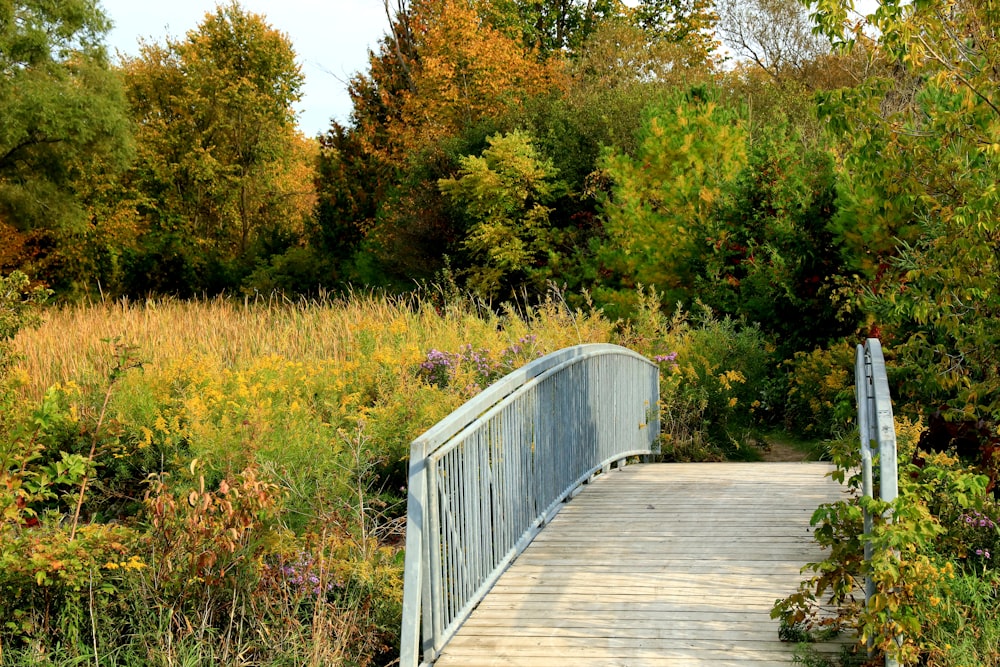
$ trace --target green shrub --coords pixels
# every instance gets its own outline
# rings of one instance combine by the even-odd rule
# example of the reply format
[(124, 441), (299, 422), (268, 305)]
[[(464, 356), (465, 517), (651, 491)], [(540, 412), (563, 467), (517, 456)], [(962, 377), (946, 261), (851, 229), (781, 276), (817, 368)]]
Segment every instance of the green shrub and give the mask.
[(658, 293), (639, 289), (637, 314), (622, 333), (622, 343), (647, 355), (660, 364), (660, 408), (663, 435), (661, 449), (666, 460), (690, 460), (755, 459), (760, 455), (748, 442), (751, 431), (766, 421), (770, 407), (778, 402), (771, 392), (773, 383), (770, 377), (773, 349), (756, 326), (742, 325), (729, 318), (716, 319), (706, 307), (691, 315), (678, 309), (669, 319), (661, 313)]
[(828, 438), (843, 430), (847, 425), (848, 416), (854, 411), (854, 347), (842, 341), (825, 348), (817, 348), (810, 352), (796, 352), (793, 359), (784, 362), (788, 379), (787, 395), (784, 407), (784, 426), (791, 432), (805, 437)]
[[(777, 604), (772, 613), (789, 626), (846, 628), (856, 632), (861, 642), (870, 637), (878, 650), (892, 655), (902, 665), (929, 665), (937, 667), (967, 665), (998, 665), (1000, 626), (994, 612), (1000, 578), (993, 551), (1000, 545), (1000, 510), (986, 491), (987, 479), (947, 453), (913, 455), (921, 425), (897, 419), (899, 451), (899, 497), (891, 503), (857, 497), (820, 507), (813, 517), (816, 539), (830, 551), (825, 561), (807, 566), (815, 573), (796, 592)], [(857, 493), (860, 483), (857, 433), (830, 446), (839, 469), (835, 474)], [(875, 552), (871, 563), (863, 562), (862, 507), (876, 518), (871, 540)], [(876, 582), (876, 593), (865, 607), (856, 597), (866, 573)], [(831, 603), (839, 607), (836, 616), (824, 615), (819, 606)], [(891, 512), (891, 524), (881, 517)]]

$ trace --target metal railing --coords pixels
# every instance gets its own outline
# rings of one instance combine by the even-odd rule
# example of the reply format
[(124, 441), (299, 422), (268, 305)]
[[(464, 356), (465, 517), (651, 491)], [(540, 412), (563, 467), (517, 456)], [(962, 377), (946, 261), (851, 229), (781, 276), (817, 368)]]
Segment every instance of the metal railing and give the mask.
[[(862, 493), (869, 498), (874, 497), (873, 461), (875, 452), (873, 442), (877, 448), (879, 467), (879, 498), (884, 501), (893, 501), (898, 495), (896, 436), (890, 395), (881, 345), (878, 339), (868, 338), (864, 346), (857, 345), (855, 373), (862, 466)], [(873, 553), (869, 537), (873, 526), (873, 519), (866, 509), (864, 515), (864, 532), (866, 537), (864, 542), (865, 560), (870, 563)], [(865, 580), (865, 603), (875, 594), (875, 584), (870, 575)], [(896, 667), (898, 661), (886, 656), (886, 667)], [(890, 521), (892, 516), (886, 513), (885, 520)]]
[(608, 470), (613, 462), (623, 465), (626, 457), (651, 453), (658, 434), (659, 367), (643, 356), (616, 345), (592, 344), (569, 347), (536, 360), (493, 384), (411, 443), (409, 477), (400, 667), (432, 663), (457, 629), (508, 566), (558, 510), (561, 503), (600, 469)]

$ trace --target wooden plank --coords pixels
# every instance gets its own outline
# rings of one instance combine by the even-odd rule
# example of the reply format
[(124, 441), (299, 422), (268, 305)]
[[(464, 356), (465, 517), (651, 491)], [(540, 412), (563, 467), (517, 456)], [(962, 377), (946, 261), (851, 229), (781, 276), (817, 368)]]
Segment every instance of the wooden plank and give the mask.
[(818, 504), (842, 498), (841, 487), (824, 476), (831, 468), (824, 464), (722, 464), (655, 464), (635, 466), (597, 476), (572, 502), (568, 503), (502, 577), (447, 646), (436, 663), (439, 667), (534, 667), (569, 664), (587, 667), (717, 667), (791, 664), (794, 647), (778, 641), (778, 624), (768, 616), (774, 601), (796, 590), (804, 564), (822, 559), (822, 552), (812, 540), (809, 520)]

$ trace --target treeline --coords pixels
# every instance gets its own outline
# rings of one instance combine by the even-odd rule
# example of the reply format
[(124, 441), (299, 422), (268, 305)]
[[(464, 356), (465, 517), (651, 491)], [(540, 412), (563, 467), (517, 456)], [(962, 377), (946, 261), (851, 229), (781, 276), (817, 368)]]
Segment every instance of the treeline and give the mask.
[[(3, 49), (10, 111), (2, 140), (0, 219), (6, 241), (0, 269), (21, 269), (61, 297), (259, 292), (311, 293), (359, 284), (406, 291), (420, 281), (451, 281), (496, 303), (514, 298), (536, 301), (551, 281), (588, 293), (612, 315), (629, 315), (638, 283), (657, 287), (669, 303), (702, 300), (714, 309), (767, 323), (796, 350), (818, 338), (796, 322), (820, 323), (821, 339), (854, 330), (855, 319), (839, 320), (828, 297), (838, 277), (852, 269), (827, 226), (836, 210), (831, 146), (811, 112), (812, 92), (842, 85), (859, 66), (855, 58), (835, 57), (808, 33), (806, 18), (794, 5), (714, 6), (709, 2), (563, 3), (421, 1), (396, 5), (389, 31), (365, 70), (351, 79), (352, 116), (316, 140), (297, 133), (292, 104), (299, 99), (302, 77), (289, 39), (237, 4), (221, 5), (184, 38), (142, 44), (139, 55), (111, 64), (102, 41), (109, 19), (89, 0), (51, 5), (26, 1), (13, 6)], [(754, 60), (725, 63), (714, 29)]]
[(61, 296), (310, 292), (362, 285), (406, 291), (421, 281), (452, 282), (496, 304), (512, 299), (535, 302), (553, 281), (616, 317), (632, 314), (640, 285), (655, 287), (666, 309), (706, 307), (763, 330), (784, 360), (859, 334), (880, 333), (901, 356), (903, 389), (925, 412), (943, 408), (971, 418), (996, 419), (998, 372), (992, 354), (998, 310), (995, 270), (998, 130), (996, 3), (885, 3), (859, 24), (845, 0), (823, 0), (811, 19), (802, 7), (785, 0), (645, 0), (633, 8), (613, 1), (542, 3), (513, 0), (415, 0), (390, 7), (390, 29), (351, 83), (352, 117), (315, 140), (296, 131), (293, 108), (303, 80), (288, 38), (237, 4), (220, 5), (185, 37), (142, 45), (139, 55), (112, 65), (102, 41), (109, 20), (92, 0), (3, 4), (0, 34), (0, 272), (20, 269)]
[(288, 38), (236, 4), (220, 6), (183, 39), (143, 44), (137, 57), (112, 65), (102, 40), (110, 24), (94, 0), (5, 2), (0, 17), (0, 100), (4, 120), (0, 126), (0, 266), (21, 269), (66, 299), (104, 291), (105, 295), (215, 293), (245, 284), (259, 261), (301, 242), (314, 205), (315, 144), (297, 132), (292, 104), (299, 99), (303, 79)]

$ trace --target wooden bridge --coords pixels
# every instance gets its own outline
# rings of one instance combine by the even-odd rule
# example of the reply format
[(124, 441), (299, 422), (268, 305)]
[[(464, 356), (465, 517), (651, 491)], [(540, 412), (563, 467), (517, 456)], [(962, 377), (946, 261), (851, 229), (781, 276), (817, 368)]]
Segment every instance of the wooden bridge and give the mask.
[[(832, 467), (821, 463), (729, 463), (624, 465), (653, 455), (658, 432), (658, 367), (639, 355), (614, 345), (587, 345), (563, 350), (538, 360), (493, 385), (414, 442), (411, 454), (401, 667), (432, 664), (444, 667), (579, 665), (589, 667), (791, 665), (795, 646), (778, 640), (778, 623), (769, 617), (772, 604), (797, 589), (803, 565), (825, 557), (811, 537), (810, 518), (817, 505), (843, 498), (844, 490), (826, 475)], [(863, 386), (864, 428), (881, 443), (877, 420), (873, 391)], [(871, 356), (859, 351), (859, 369), (871, 383)], [(884, 375), (879, 348), (875, 365)]]

